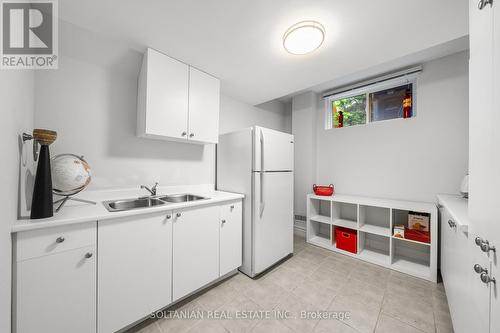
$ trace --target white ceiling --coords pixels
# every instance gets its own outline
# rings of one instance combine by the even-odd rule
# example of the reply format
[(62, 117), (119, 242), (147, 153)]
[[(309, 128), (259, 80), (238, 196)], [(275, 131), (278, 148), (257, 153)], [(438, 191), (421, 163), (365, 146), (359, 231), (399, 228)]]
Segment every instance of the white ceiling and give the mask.
[[(468, 35), (468, 2), (453, 0), (359, 0), (355, 1), (321, 0), (185, 0), (181, 1), (159, 0), (100, 0), (68, 1), (59, 1), (59, 12), (60, 18), (88, 30), (123, 41), (142, 51), (146, 47), (154, 48), (221, 78), (223, 92), (251, 104), (257, 104), (292, 94), (310, 87), (317, 87), (355, 73), (453, 41)], [(326, 40), (319, 50), (307, 56), (291, 56), (282, 49), (282, 35), (290, 25), (305, 19), (321, 21), (326, 30)]]

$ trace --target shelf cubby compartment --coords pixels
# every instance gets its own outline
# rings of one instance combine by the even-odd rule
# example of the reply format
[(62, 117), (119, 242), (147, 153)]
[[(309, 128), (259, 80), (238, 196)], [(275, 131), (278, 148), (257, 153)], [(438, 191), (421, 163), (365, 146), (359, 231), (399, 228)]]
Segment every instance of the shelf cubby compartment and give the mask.
[[(404, 225), (407, 229), (408, 227), (408, 216), (410, 212), (411, 211), (398, 209), (393, 209), (392, 212), (392, 221), (393, 221), (392, 225), (393, 229), (395, 225)], [(395, 239), (405, 242), (420, 244), (424, 246), (430, 246), (430, 243), (422, 242), (414, 240), (391, 236)], [(393, 235), (395, 230), (391, 230), (391, 235)], [(432, 230), (430, 223), (429, 224), (429, 230)], [(432, 239), (432, 234), (430, 234), (430, 235)]]
[[(343, 249), (339, 248), (337, 248), (337, 241), (335, 231), (337, 228), (337, 226), (333, 225), (331, 227), (331, 242), (330, 246), (335, 249), (335, 251), (346, 255), (356, 257), (357, 255), (357, 253), (352, 253)], [(358, 234), (359, 236), (359, 232), (357, 232)]]
[(417, 276), (428, 278), (430, 274), (430, 246), (425, 243), (416, 242), (398, 238), (393, 238), (392, 249), (393, 256), (392, 263), (393, 268), (405, 272), (409, 272)]
[(390, 225), (391, 217), (391, 212), (390, 208), (379, 207), (364, 205), (359, 205), (359, 229), (360, 231), (381, 236), (390, 237), (392, 233)]
[(357, 211), (358, 209), (357, 204), (348, 203), (340, 202), (332, 202), (331, 211), (332, 224), (339, 226), (357, 230)]
[(331, 224), (331, 202), (329, 201), (318, 199), (311, 199), (310, 212), (309, 211), (310, 220), (317, 222)]
[(377, 263), (384, 266), (388, 266), (391, 264), (390, 249), (390, 238), (388, 237), (377, 234), (360, 231), (358, 233), (358, 256), (361, 258), (371, 262)]
[(316, 245), (324, 247), (332, 247), (331, 232), (332, 228), (330, 224), (326, 223), (323, 223), (311, 220), (309, 224), (308, 235), (308, 241)]

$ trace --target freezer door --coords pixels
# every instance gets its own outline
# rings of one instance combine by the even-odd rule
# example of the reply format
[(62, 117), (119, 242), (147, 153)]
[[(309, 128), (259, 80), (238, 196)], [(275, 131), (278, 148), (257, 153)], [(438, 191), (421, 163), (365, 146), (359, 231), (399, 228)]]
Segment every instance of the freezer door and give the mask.
[(253, 226), (253, 271), (254, 275), (260, 273), (281, 259), (293, 252), (293, 172), (254, 172), (254, 208), (253, 217), (254, 221)]
[(256, 126), (254, 132), (254, 160), (253, 171), (280, 171), (293, 170), (294, 152), (293, 135)]

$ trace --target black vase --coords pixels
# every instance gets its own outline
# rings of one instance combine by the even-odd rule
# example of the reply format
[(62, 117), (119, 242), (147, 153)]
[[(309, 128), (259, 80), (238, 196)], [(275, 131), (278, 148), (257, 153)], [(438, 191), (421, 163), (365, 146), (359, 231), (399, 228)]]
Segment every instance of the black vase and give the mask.
[(53, 197), (52, 188), (51, 171), (49, 147), (48, 145), (41, 145), (38, 162), (31, 206), (31, 219), (39, 219), (53, 216)]

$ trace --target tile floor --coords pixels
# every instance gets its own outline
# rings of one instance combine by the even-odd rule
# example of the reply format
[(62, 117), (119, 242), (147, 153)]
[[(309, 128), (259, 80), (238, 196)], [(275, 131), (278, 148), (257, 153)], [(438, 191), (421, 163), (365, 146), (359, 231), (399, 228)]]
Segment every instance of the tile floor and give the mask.
[[(303, 238), (296, 236), (294, 256), (258, 279), (253, 280), (240, 273), (228, 279), (199, 295), (194, 296), (170, 310), (187, 310), (187, 314), (203, 314), (203, 319), (194, 318), (184, 319), (172, 318), (150, 319), (127, 331), (127, 333), (137, 333), (226, 332), (235, 333), (239, 332), (316, 333), (336, 332), (417, 333), (436, 333), (453, 332), (447, 301), (442, 284), (431, 283), (306, 244)], [(311, 316), (319, 311), (326, 314), (341, 314), (349, 311), (349, 318), (300, 319), (300, 314), (303, 310)], [(268, 313), (269, 319), (235, 318), (237, 314), (253, 314), (260, 310), (273, 310)], [(288, 318), (273, 318), (274, 313), (288, 314)], [(217, 312), (222, 318), (217, 319), (212, 318)]]

